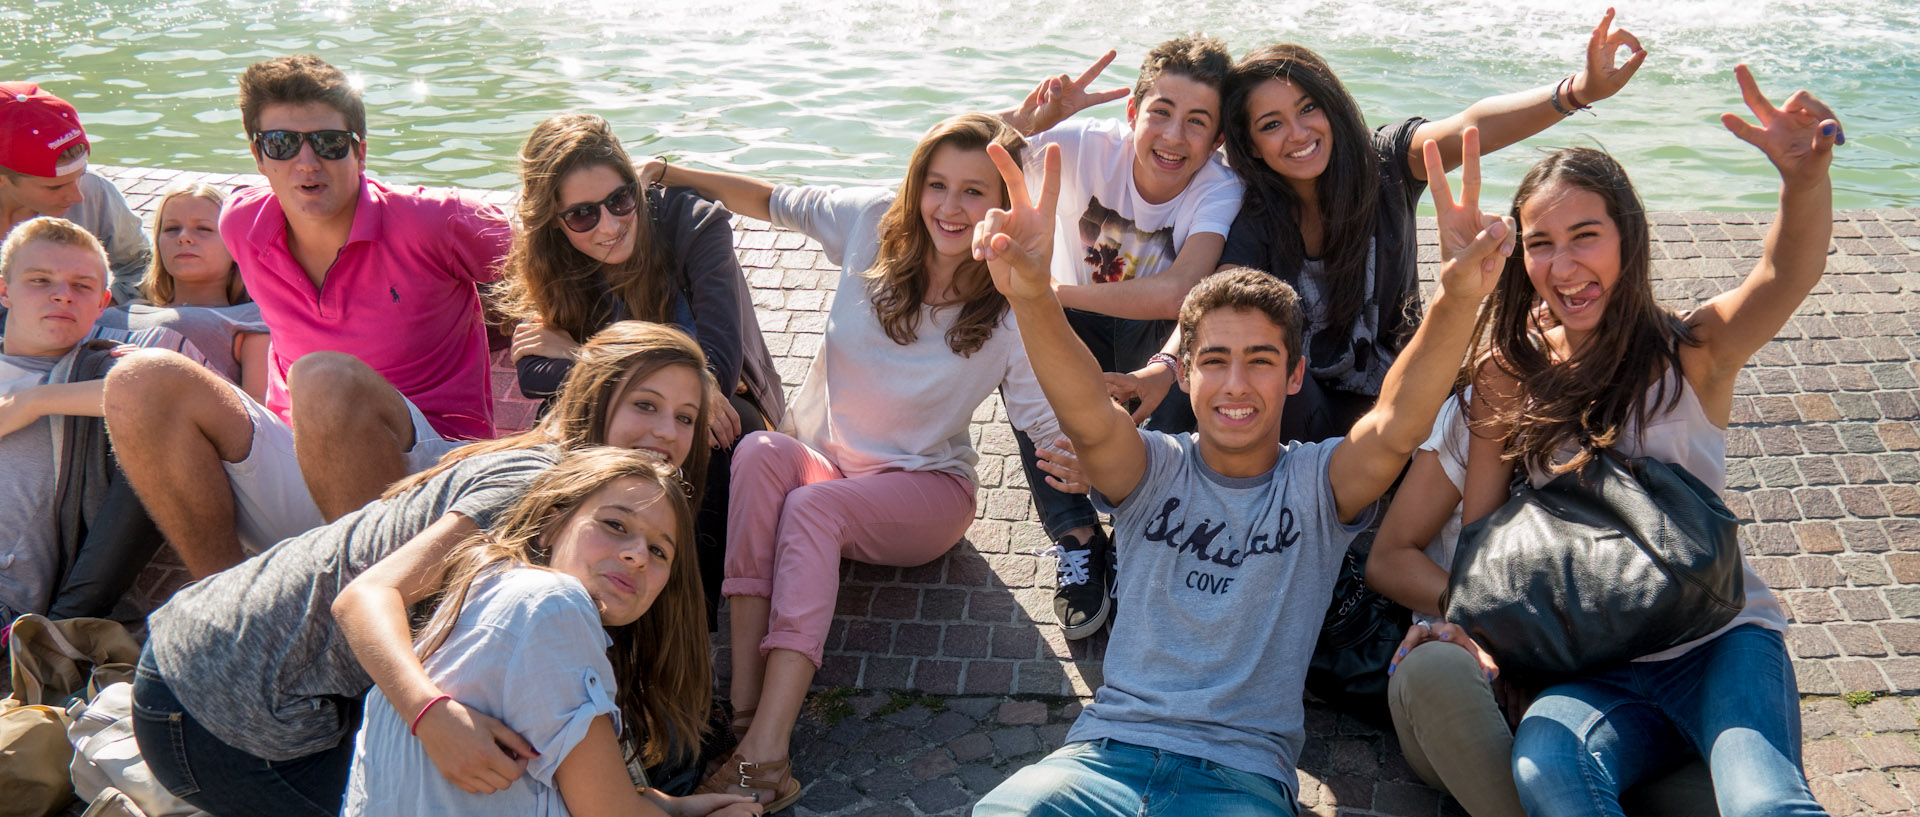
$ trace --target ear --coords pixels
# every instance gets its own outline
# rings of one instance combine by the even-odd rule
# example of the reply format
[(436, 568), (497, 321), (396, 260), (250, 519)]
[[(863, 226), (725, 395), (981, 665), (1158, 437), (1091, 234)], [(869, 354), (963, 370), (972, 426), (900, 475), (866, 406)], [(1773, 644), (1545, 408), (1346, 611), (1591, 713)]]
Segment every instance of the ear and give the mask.
[(1296, 360), (1288, 379), (1287, 395), (1296, 395), (1303, 386), (1305, 374), (1305, 359), (1303, 354)]
[(1134, 125), (1138, 112), (1138, 102), (1140, 98), (1136, 95), (1130, 95), (1127, 100), (1126, 113), (1126, 119), (1130, 128)]
[[(11, 310), (12, 306), (8, 291), (7, 280), (4, 275), (0, 275), (0, 308)], [(0, 325), (0, 335), (4, 335), (4, 327)]]
[(1219, 150), (1224, 144), (1226, 137), (1225, 127), (1227, 126), (1223, 120), (1217, 120), (1219, 123), (1215, 138), (1212, 143), (1212, 150)]

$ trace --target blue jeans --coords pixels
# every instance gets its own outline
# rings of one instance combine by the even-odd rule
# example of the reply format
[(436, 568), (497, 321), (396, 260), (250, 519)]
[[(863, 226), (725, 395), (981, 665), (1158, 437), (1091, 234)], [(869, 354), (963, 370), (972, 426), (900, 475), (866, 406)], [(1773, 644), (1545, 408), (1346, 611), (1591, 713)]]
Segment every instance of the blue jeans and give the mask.
[(1595, 815), (1622, 816), (1618, 794), (1635, 784), (1669, 771), (1697, 753), (1707, 759), (1721, 816), (1826, 815), (1811, 796), (1801, 764), (1801, 731), (1796, 680), (1780, 633), (1750, 624), (1736, 628), (1672, 661), (1634, 663), (1546, 689), (1527, 711), (1514, 738), (1513, 769), (1522, 804), (1530, 816)]
[[(1126, 319), (1069, 308), (1066, 313), (1070, 325), (1095, 358), (1103, 372), (1131, 372), (1145, 365), (1152, 354), (1158, 351), (1175, 329), (1175, 321)], [(1096, 525), (1099, 518), (1086, 495), (1059, 492), (1046, 484), (1044, 472), (1037, 465), (1036, 442), (1019, 429), (1013, 429), (1021, 461), (1040, 520), (1049, 538), (1055, 540), (1070, 531)], [(1193, 430), (1196, 422), (1188, 395), (1176, 384), (1148, 419), (1146, 428), (1167, 433), (1182, 433)], [(1051, 445), (1053, 440), (1040, 440), (1038, 445)]]
[[(355, 741), (351, 732), (332, 750), (288, 761), (268, 761), (228, 745), (199, 725), (166, 685), (147, 652), (137, 666), (133, 686), (133, 731), (142, 756), (156, 779), (174, 795), (200, 809), (222, 817), (336, 817), (342, 805)], [(360, 720), (358, 705), (349, 708), (356, 729)]]
[(973, 807), (973, 817), (999, 817), (1015, 815), (1049, 815), (1053, 817), (1144, 817), (1188, 815), (1211, 817), (1295, 817), (1298, 808), (1286, 788), (1275, 780), (1194, 757), (1111, 740), (1070, 743), (1003, 782)]

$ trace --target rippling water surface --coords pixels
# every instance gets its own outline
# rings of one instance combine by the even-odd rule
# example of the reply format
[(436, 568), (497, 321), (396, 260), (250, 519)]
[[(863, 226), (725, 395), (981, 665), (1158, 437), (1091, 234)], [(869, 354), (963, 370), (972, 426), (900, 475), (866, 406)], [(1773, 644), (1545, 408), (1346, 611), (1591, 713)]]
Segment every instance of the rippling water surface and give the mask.
[[(1121, 53), (1100, 88), (1127, 84), (1147, 47), (1179, 32), (1204, 31), (1224, 39), (1236, 56), (1271, 41), (1302, 42), (1324, 53), (1376, 124), (1412, 115), (1445, 116), (1484, 96), (1551, 82), (1577, 69), (1586, 35), (1607, 4), (1588, 0), (1302, 0), (1250, 3), (1132, 0), (1089, 3), (932, 0), (702, 0), (383, 0), (9, 0), (0, 6), (0, 77), (36, 79), (79, 106), (101, 162), (226, 171), (250, 170), (234, 98), (235, 77), (253, 60), (309, 50), (348, 70), (364, 88), (369, 110), (373, 170), (386, 179), (484, 187), (514, 187), (514, 151), (535, 122), (560, 109), (583, 108), (609, 117), (635, 154), (665, 152), (695, 164), (804, 181), (893, 181), (919, 132), (951, 112), (1005, 107), (1047, 73), (1077, 72), (1106, 47)], [(1718, 113), (1741, 109), (1730, 69), (1745, 60), (1777, 101), (1799, 86), (1812, 89), (1839, 110), (1849, 135), (1836, 169), (1840, 207), (1920, 206), (1920, 7), (1912, 0), (1703, 0), (1622, 6), (1620, 23), (1639, 34), (1653, 55), (1622, 95), (1488, 161), (1489, 198), (1506, 195), (1541, 147), (1600, 143), (1620, 157), (1655, 210), (1772, 208), (1776, 179), (1763, 157), (1720, 127)], [(1081, 115), (1122, 116), (1118, 102)]]

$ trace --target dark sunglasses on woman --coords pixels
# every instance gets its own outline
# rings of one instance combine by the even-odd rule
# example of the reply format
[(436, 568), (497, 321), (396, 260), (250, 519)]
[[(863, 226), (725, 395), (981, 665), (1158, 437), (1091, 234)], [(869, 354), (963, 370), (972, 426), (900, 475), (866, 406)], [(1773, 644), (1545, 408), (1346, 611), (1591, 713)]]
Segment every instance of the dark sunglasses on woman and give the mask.
[(254, 134), (252, 141), (259, 147), (266, 158), (278, 161), (291, 160), (299, 154), (303, 142), (311, 145), (317, 157), (324, 160), (338, 160), (347, 156), (355, 143), (360, 141), (359, 136), (351, 131), (343, 130), (322, 130), (307, 132), (288, 130), (269, 130)]
[(559, 215), (560, 220), (569, 231), (583, 233), (593, 229), (600, 223), (602, 206), (613, 217), (624, 217), (634, 212), (637, 206), (637, 182), (629, 182), (618, 187), (602, 200), (579, 204), (562, 210)]

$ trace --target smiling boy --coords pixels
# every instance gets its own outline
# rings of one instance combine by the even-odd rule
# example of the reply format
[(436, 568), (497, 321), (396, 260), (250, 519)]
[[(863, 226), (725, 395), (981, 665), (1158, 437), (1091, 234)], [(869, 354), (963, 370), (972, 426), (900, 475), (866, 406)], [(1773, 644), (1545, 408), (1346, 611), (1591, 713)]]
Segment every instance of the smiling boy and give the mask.
[(240, 108), (254, 158), (269, 185), (238, 190), (223, 209), (219, 228), (272, 335), (265, 409), (237, 388), (175, 353), (143, 352), (128, 359), (108, 381), (107, 410), (122, 466), (170, 541), (199, 541), (198, 558), (182, 554), (197, 577), (238, 562), (243, 541), (256, 550), (359, 508), (398, 478), (432, 464), (459, 441), (492, 437), (489, 365), (478, 285), (493, 281), (511, 231), (501, 210), (454, 192), (391, 189), (366, 177), (366, 113), (360, 94), (342, 71), (309, 54), (254, 63), (240, 77)]
[[(1021, 106), (1000, 115), (1030, 138), (1030, 165), (1050, 145), (1058, 145), (1064, 162), (1051, 271), (1075, 335), (1091, 349), (1103, 371), (1128, 372), (1145, 365), (1171, 334), (1181, 303), (1195, 283), (1214, 270), (1241, 201), (1242, 183), (1220, 158), (1222, 101), (1232, 59), (1219, 41), (1205, 37), (1180, 37), (1156, 45), (1147, 55), (1127, 103), (1125, 119), (1066, 121), (1074, 112), (1129, 94), (1126, 89), (1090, 94), (1086, 88), (1114, 57), (1111, 51), (1075, 81), (1063, 75), (1042, 82)], [(1030, 437), (1014, 432), (1037, 507), (1059, 563), (1055, 611), (1066, 638), (1081, 639), (1096, 633), (1109, 617), (1112, 548), (1090, 503), (1083, 496), (1057, 491), (1047, 484)], [(1148, 427), (1182, 430), (1192, 426), (1183, 403), (1169, 399), (1156, 411)]]
[[(1104, 683), (1068, 733), (1068, 745), (1010, 778), (976, 806), (975, 817), (1010, 815), (1251, 814), (1293, 815), (1297, 786), (1294, 762), (1304, 743), (1303, 679), (1346, 546), (1372, 519), (1374, 505), (1426, 434), (1461, 365), (1480, 302), (1498, 275), (1501, 244), (1512, 249), (1511, 225), (1466, 206), (1443, 205), (1444, 177), (1433, 183), (1441, 213), (1443, 269), (1427, 318), (1387, 376), (1380, 403), (1342, 440), (1281, 445), (1279, 428), (1286, 402), (1304, 378), (1302, 308), (1291, 287), (1257, 271), (1237, 267), (1206, 278), (1187, 296), (1180, 313), (1181, 356), (1197, 430), (1180, 436), (1135, 428), (1126, 410), (1108, 400), (1099, 366), (1074, 332), (1049, 279), (1060, 160), (1049, 149), (1039, 205), (1019, 195), (1010, 211), (992, 211), (976, 232), (976, 253), (989, 261), (996, 284), (1009, 299), (1036, 375), (1082, 463), (1099, 505), (1115, 514), (1115, 538), (1125, 565), (1116, 590), (1121, 603), (1104, 663)], [(1003, 152), (994, 156), (1013, 189), (1025, 192), (1023, 173)], [(1477, 166), (1469, 160), (1467, 201), (1477, 201)], [(1440, 177), (1438, 148), (1427, 142), (1428, 163)]]

